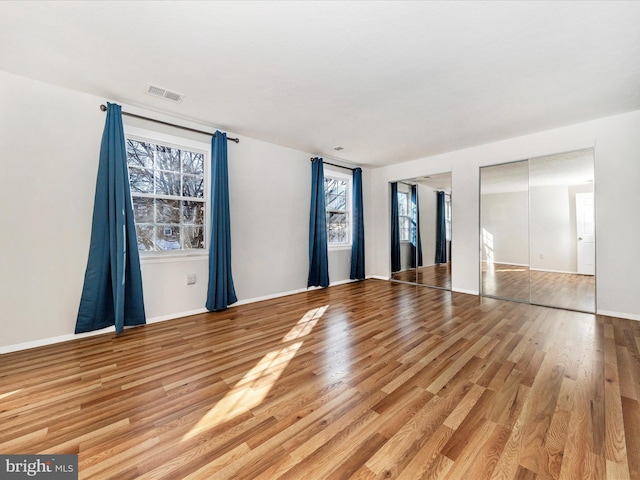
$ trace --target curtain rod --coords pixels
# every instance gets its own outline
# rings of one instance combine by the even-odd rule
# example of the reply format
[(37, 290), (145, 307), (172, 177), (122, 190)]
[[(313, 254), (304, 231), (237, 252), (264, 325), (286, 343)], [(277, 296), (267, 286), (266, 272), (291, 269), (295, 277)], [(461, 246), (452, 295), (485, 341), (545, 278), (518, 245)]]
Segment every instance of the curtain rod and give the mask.
[[(331, 163), (327, 162), (323, 160), (323, 164), (330, 165), (336, 167), (347, 169), (353, 171), (356, 169), (344, 166)], [(310, 160), (312, 163), (316, 157), (311, 157)]]
[[(174, 124), (167, 122), (150, 118), (135, 114), (122, 111), (122, 115), (149, 121), (160, 124), (177, 128), (193, 132), (207, 135), (215, 137), (215, 133), (212, 133), (183, 126)], [(227, 141), (232, 141), (236, 143), (240, 143), (238, 138), (227, 137)], [(104, 112), (108, 109), (104, 104), (100, 105), (100, 110)]]

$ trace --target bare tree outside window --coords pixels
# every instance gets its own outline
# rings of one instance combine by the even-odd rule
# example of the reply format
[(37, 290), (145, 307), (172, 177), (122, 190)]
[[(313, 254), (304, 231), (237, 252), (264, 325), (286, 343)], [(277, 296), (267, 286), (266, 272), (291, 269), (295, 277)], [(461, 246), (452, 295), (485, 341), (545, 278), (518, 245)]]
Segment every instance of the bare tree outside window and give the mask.
[(205, 213), (206, 201), (204, 197), (204, 154), (183, 149), (130, 138), (127, 141), (127, 158), (131, 191), (139, 250), (146, 251), (205, 249)]
[(400, 241), (410, 241), (411, 223), (409, 195), (407, 192), (397, 192), (398, 204), (398, 214), (400, 237)]
[(349, 218), (348, 185), (347, 180), (327, 176), (325, 179), (325, 193), (327, 236), (328, 245), (337, 245), (350, 243), (349, 232)]

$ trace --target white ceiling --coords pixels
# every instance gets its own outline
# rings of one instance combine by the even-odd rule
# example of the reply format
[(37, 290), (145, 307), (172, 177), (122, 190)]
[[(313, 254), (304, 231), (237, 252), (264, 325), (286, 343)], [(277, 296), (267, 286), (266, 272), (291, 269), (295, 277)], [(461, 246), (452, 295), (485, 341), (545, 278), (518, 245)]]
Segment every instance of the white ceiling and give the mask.
[[(0, 69), (133, 105), (309, 152), (362, 165), (380, 166), (459, 149), (640, 108), (640, 1), (488, 2), (259, 1), (255, 2), (114, 1), (58, 2), (1, 1), (0, 6)], [(149, 82), (187, 95), (179, 104), (145, 94)]]
[(429, 187), (433, 189), (443, 191), (447, 193), (451, 193), (452, 183), (452, 175), (450, 171), (445, 173), (435, 174), (427, 176), (419, 177), (411, 180), (416, 183), (421, 184)]

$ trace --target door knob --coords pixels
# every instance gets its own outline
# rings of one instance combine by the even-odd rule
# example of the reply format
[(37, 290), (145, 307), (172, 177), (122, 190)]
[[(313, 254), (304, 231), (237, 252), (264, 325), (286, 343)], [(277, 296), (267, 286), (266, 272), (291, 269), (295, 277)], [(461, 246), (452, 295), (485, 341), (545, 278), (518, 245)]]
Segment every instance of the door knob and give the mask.
[(582, 237), (578, 237), (578, 240), (582, 240)]

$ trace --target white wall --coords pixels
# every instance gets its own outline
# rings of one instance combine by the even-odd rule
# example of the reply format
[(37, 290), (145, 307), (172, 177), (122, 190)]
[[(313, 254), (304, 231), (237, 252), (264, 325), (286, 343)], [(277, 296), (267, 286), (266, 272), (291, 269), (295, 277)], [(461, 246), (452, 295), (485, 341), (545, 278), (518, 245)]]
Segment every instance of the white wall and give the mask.
[(452, 224), (453, 247), (452, 282), (454, 291), (479, 293), (479, 167), (587, 148), (595, 147), (595, 160), (597, 309), (600, 313), (640, 319), (640, 257), (636, 246), (640, 233), (640, 216), (636, 211), (640, 198), (640, 110), (583, 123), (412, 161), (379, 169), (373, 170), (374, 197), (373, 201), (375, 238), (372, 251), (375, 255), (372, 271), (376, 276), (388, 276), (389, 229), (388, 218), (388, 182), (451, 170), (453, 203)]
[(481, 224), (490, 239), (487, 246), (482, 242), (482, 259), (491, 252), (494, 262), (521, 265), (529, 265), (531, 269), (556, 272), (577, 273), (577, 247), (575, 194), (579, 192), (592, 192), (592, 184), (583, 185), (564, 185), (530, 186), (527, 191), (523, 191), (483, 194), (481, 200)]
[[(0, 150), (2, 154), (2, 173), (0, 180), (1, 223), (6, 228), (0, 242), (0, 302), (2, 306), (0, 352), (69, 338), (73, 333), (87, 260), (99, 149), (105, 117), (98, 107), (105, 99), (0, 72)], [(232, 267), (239, 303), (305, 289), (308, 271), (308, 226), (310, 183), (310, 154), (242, 136), (239, 144), (229, 143), (230, 206), (232, 235)], [(160, 320), (205, 310), (207, 257), (202, 257), (143, 259), (142, 270), (146, 312), (148, 320)], [(342, 250), (329, 253), (331, 283), (348, 280), (350, 251)], [(125, 123), (209, 142), (207, 137), (124, 117)], [(370, 203), (372, 183), (369, 169), (363, 169), (364, 201)], [(373, 214), (365, 209), (365, 230), (368, 238)], [(196, 273), (198, 283), (187, 286), (186, 273)], [(145, 115), (150, 113), (125, 105), (125, 110)], [(155, 118), (172, 122), (177, 120), (154, 113)], [(178, 120), (183, 125), (203, 129), (200, 125)]]
[[(531, 186), (529, 190), (530, 199), (531, 251), (531, 268), (535, 269), (575, 273), (577, 267), (575, 242), (575, 219), (573, 228), (570, 222), (572, 209), (567, 186), (551, 186), (537, 187)], [(575, 205), (573, 209), (575, 218)]]
[(100, 140), (105, 118), (98, 108), (102, 100), (0, 72), (0, 145), (2, 172), (0, 176), (0, 222), (4, 232), (0, 238), (0, 304), (2, 308), (0, 346), (73, 333), (86, 265)]
[[(0, 347), (35, 344), (71, 336), (74, 328), (87, 258), (99, 148), (105, 117), (98, 107), (105, 99), (0, 72), (0, 145), (2, 168), (0, 179), (0, 223), (6, 230), (0, 241), (0, 303), (2, 307)], [(640, 203), (640, 111), (625, 114), (373, 170), (363, 169), (367, 275), (389, 278), (389, 195), (388, 182), (451, 171), (453, 197), (453, 249), (452, 279), (454, 291), (477, 293), (479, 289), (479, 166), (494, 164), (586, 148), (595, 147), (595, 170), (597, 258), (597, 299), (599, 312), (640, 319), (640, 259), (635, 244), (640, 235), (640, 217), (635, 210)], [(306, 288), (309, 175), (309, 154), (241, 136), (240, 144), (229, 144), (229, 158), (234, 282), (241, 302)], [(165, 259), (161, 261), (145, 261), (142, 267), (147, 317), (161, 319), (203, 309), (206, 273), (205, 259)], [(331, 282), (348, 279), (347, 251), (330, 252)], [(198, 284), (186, 286), (186, 273), (197, 273)]]
[(500, 263), (527, 266), (529, 265), (529, 205), (528, 192), (524, 191), (510, 192), (487, 194), (482, 194), (481, 205), (481, 224), (487, 239), (482, 241), (483, 260), (491, 260), (495, 263)]
[(577, 252), (576, 209), (575, 194), (581, 192), (592, 192), (592, 185), (583, 185), (571, 186), (562, 185), (558, 186), (530, 187), (530, 240), (531, 254), (530, 265), (532, 269), (548, 271), (577, 273)]

